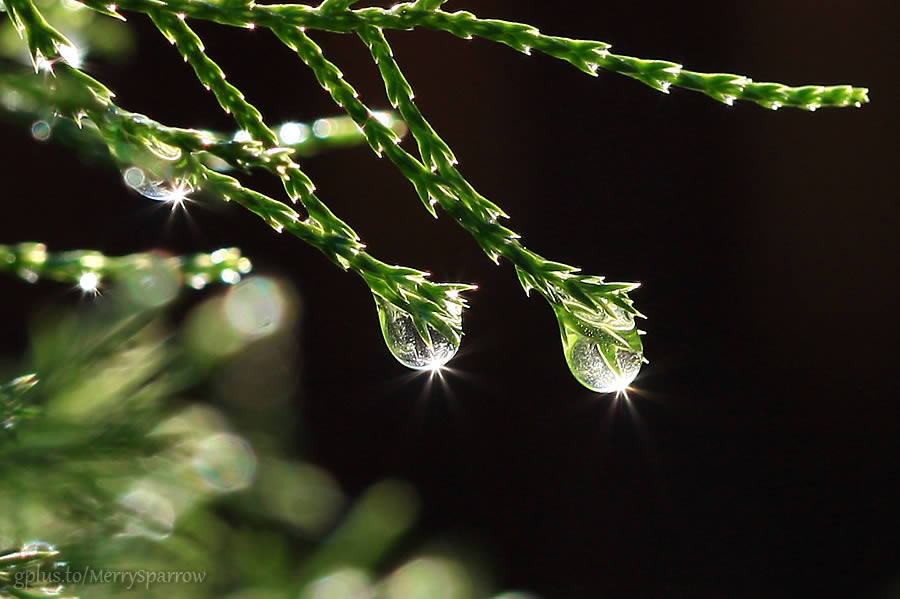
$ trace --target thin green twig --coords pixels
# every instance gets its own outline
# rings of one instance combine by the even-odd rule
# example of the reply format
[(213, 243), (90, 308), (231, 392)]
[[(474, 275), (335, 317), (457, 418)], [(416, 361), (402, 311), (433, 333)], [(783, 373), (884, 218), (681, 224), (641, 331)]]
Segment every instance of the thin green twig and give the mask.
[(364, 130), (374, 151), (385, 153), (413, 182), (427, 207), (434, 213), (434, 204), (438, 204), (472, 234), (491, 259), (497, 262), (501, 255), (513, 263), (526, 293), (535, 288), (553, 305), (561, 307), (585, 330), (599, 328), (616, 340), (620, 347), (641, 351), (639, 335), (621, 333), (623, 321), (632, 322), (635, 316), (640, 316), (627, 294), (639, 285), (635, 283), (606, 283), (602, 277), (579, 275), (576, 267), (548, 260), (523, 246), (518, 234), (496, 221), (504, 214), (497, 206), (479, 194), (462, 176), (455, 167), (456, 161), (448, 146), (440, 139), (415, 106), (411, 89), (392, 57), (390, 48), (378, 28), (365, 28), (358, 33), (369, 46), (384, 78), (389, 101), (400, 111), (417, 142), (423, 159), (431, 164), (430, 169), (401, 148), (371, 116), (371, 110), (361, 102), (338, 68), (323, 56), (321, 48), (305, 33), (295, 28), (287, 27), (273, 30), (283, 43), (294, 49), (300, 57), (314, 72), (321, 85)]
[[(196, 153), (185, 152), (177, 163), (178, 177), (207, 193), (225, 200), (232, 200), (259, 216), (278, 232), (287, 231), (317, 248), (342, 268), (352, 270), (361, 276), (373, 292), (410, 314), (416, 327), (425, 339), (429, 339), (428, 326), (457, 343), (462, 335), (461, 312), (466, 303), (460, 292), (473, 289), (472, 285), (429, 282), (429, 273), (405, 267), (389, 265), (369, 255), (354, 231), (330, 212), (313, 193), (314, 186), (299, 170), (284, 160), (275, 167), (293, 198), (301, 197), (309, 214), (306, 218), (284, 203), (245, 187), (235, 178), (215, 171), (204, 164)], [(121, 110), (113, 101), (114, 94), (93, 78), (61, 61), (57, 63), (57, 81), (66, 81), (61, 87), (72, 88), (66, 95), (66, 103), (79, 107), (71, 113), (73, 118), (88, 118), (98, 127), (112, 153), (117, 156), (123, 141), (128, 148), (154, 140), (153, 133), (160, 130), (160, 126), (147, 117)], [(59, 60), (58, 46), (70, 43), (65, 37), (47, 24), (30, 0), (9, 0), (15, 20), (28, 33), (33, 52)], [(252, 127), (251, 134), (271, 140), (275, 135), (253, 114), (258, 113), (236, 89), (222, 86), (220, 91), (226, 104), (245, 128)], [(203, 54), (202, 43), (180, 26), (181, 19), (174, 17), (161, 21), (176, 41), (182, 41), (184, 51)], [(216, 68), (195, 56), (206, 81), (213, 83)], [(292, 149), (276, 146), (264, 150), (274, 161), (279, 154), (289, 155)], [(285, 166), (284, 173), (277, 166)], [(184, 131), (174, 132), (184, 136)], [(382, 125), (395, 136), (392, 130)]]
[(40, 278), (85, 286), (85, 280), (90, 281), (91, 290), (98, 288), (104, 281), (115, 280), (135, 272), (160, 264), (179, 273), (183, 284), (198, 288), (204, 287), (207, 283), (219, 281), (231, 284), (238, 282), (243, 274), (250, 273), (252, 266), (250, 260), (242, 256), (238, 248), (223, 248), (210, 253), (201, 253), (188, 256), (170, 257), (157, 253), (139, 253), (122, 256), (108, 256), (93, 250), (79, 250), (51, 253), (43, 243), (23, 242), (13, 245), (0, 245), (0, 271), (12, 273), (29, 282), (35, 283)]
[[(568, 62), (583, 72), (593, 75), (601, 68), (632, 77), (660, 91), (667, 92), (672, 86), (697, 91), (726, 104), (741, 100), (751, 101), (767, 108), (793, 107), (808, 110), (824, 107), (860, 106), (868, 101), (868, 89), (847, 85), (824, 86), (820, 85), (789, 86), (780, 83), (756, 82), (745, 76), (725, 73), (705, 73), (688, 70), (670, 61), (639, 58), (609, 53), (610, 45), (604, 42), (551, 36), (530, 25), (494, 19), (482, 19), (467, 11), (447, 12), (433, 6), (439, 2), (424, 1), (399, 3), (389, 9), (370, 7), (353, 10), (341, 7), (341, 2), (329, 7), (292, 4), (259, 5), (252, 2), (242, 6), (231, 5), (225, 10), (211, 3), (198, 3), (187, 0), (121, 0), (121, 8), (149, 14), (163, 6), (169, 12), (240, 27), (261, 26), (273, 29), (282, 29), (290, 26), (343, 33), (354, 32), (365, 26), (405, 30), (419, 27), (447, 32), (464, 39), (479, 37), (501, 43), (526, 54), (538, 51)], [(86, 5), (98, 9), (107, 7), (102, 0), (83, 0)]]

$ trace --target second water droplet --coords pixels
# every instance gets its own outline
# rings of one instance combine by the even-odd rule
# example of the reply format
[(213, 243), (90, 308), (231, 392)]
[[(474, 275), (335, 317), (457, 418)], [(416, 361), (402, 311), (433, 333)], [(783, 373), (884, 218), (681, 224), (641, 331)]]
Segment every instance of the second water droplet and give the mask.
[(634, 326), (629, 330), (617, 330), (616, 334), (628, 341), (632, 348), (622, 347), (622, 341), (616, 339), (610, 332), (598, 327), (588, 328), (578, 322), (565, 310), (557, 309), (557, 317), (560, 323), (561, 335), (565, 358), (571, 372), (578, 382), (595, 392), (602, 393), (625, 391), (640, 371), (643, 361), (640, 339)]
[(403, 365), (416, 370), (432, 370), (440, 368), (454, 357), (459, 348), (459, 343), (447, 338), (433, 329), (429, 330), (432, 343), (430, 348), (417, 330), (410, 315), (379, 296), (375, 296), (381, 328), (387, 347), (395, 358)]
[(585, 386), (594, 391), (601, 393), (607, 393), (625, 390), (635, 378), (639, 372), (642, 364), (642, 353), (619, 348), (615, 348), (615, 358), (617, 367), (621, 374), (614, 371), (610, 366), (600, 347), (601, 343), (593, 339), (579, 335), (571, 341), (565, 352), (565, 356), (571, 371), (577, 380)]

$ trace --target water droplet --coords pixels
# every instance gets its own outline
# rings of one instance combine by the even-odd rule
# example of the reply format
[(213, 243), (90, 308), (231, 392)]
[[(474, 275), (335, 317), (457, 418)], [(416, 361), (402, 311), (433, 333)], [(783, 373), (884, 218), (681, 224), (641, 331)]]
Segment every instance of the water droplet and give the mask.
[(436, 370), (451, 360), (459, 349), (459, 343), (448, 339), (442, 334), (430, 328), (429, 331), (433, 345), (429, 347), (416, 329), (410, 315), (379, 296), (375, 296), (381, 328), (388, 349), (401, 364), (415, 370)]
[(20, 552), (24, 554), (47, 553), (55, 553), (56, 549), (55, 546), (49, 543), (37, 540), (33, 540), (25, 543)]
[(579, 336), (571, 342), (566, 352), (567, 363), (576, 379), (591, 390), (603, 393), (625, 390), (637, 375), (641, 367), (642, 355), (638, 352), (633, 352), (619, 348), (615, 349), (616, 363), (622, 374), (617, 374), (609, 365), (606, 358), (600, 348), (600, 343), (589, 338)]
[(123, 173), (123, 178), (128, 186), (149, 199), (162, 202), (181, 202), (193, 191), (193, 187), (184, 180), (171, 184), (164, 181), (151, 179), (143, 170), (135, 166), (126, 169)]
[[(643, 360), (642, 352), (620, 347), (622, 343), (618, 341), (609, 333), (600, 328), (584, 329), (566, 312), (557, 312), (561, 325), (561, 333), (565, 359), (574, 377), (587, 388), (600, 393), (607, 393), (625, 390), (639, 373)], [(619, 331), (621, 336), (640, 345), (635, 328), (625, 331)], [(613, 369), (610, 364), (613, 359), (619, 372)]]
[(235, 491), (248, 487), (254, 478), (257, 462), (254, 452), (246, 440), (238, 436), (228, 433), (217, 433), (205, 439), (198, 444), (197, 450), (192, 460), (192, 466), (207, 486), (216, 491), (223, 492)]
[(31, 130), (32, 137), (36, 140), (41, 142), (46, 141), (51, 137), (51, 125), (46, 121), (40, 120), (33, 123)]
[(0, 13), (6, 12), (6, 7), (5, 3), (1, 0), (0, 1)]
[(238, 130), (233, 137), (233, 141), (238, 142), (249, 142), (253, 140), (252, 136), (248, 131), (244, 130)]

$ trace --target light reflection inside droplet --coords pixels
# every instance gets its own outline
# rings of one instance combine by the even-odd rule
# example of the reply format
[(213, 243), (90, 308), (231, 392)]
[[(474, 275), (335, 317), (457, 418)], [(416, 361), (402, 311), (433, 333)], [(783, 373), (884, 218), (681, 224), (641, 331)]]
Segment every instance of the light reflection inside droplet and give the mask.
[(169, 202), (175, 204), (181, 204), (194, 189), (186, 180), (179, 180), (173, 183), (151, 179), (140, 167), (130, 166), (123, 173), (124, 180), (127, 185), (148, 199), (161, 202)]

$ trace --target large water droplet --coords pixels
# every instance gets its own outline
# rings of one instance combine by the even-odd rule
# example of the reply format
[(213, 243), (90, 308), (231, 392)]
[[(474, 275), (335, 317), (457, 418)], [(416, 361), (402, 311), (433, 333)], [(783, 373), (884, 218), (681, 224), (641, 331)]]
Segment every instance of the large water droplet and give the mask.
[(606, 393), (625, 390), (636, 377), (641, 367), (642, 359), (641, 353), (618, 348), (615, 349), (615, 358), (617, 366), (621, 374), (616, 373), (610, 366), (606, 357), (600, 349), (600, 343), (590, 338), (579, 336), (568, 346), (566, 353), (567, 362), (573, 374), (578, 381), (595, 392)]
[(127, 168), (123, 173), (123, 178), (127, 185), (142, 195), (154, 201), (167, 202), (181, 202), (194, 190), (184, 179), (176, 184), (171, 184), (162, 180), (153, 179), (139, 167), (133, 166)]
[(452, 359), (459, 349), (459, 343), (449, 339), (432, 328), (428, 329), (433, 343), (430, 348), (417, 330), (410, 315), (379, 296), (375, 296), (381, 328), (387, 347), (397, 360), (405, 366), (417, 370), (433, 370), (438, 369)]
[[(560, 318), (562, 340), (565, 358), (572, 374), (581, 384), (595, 392), (607, 393), (625, 390), (636, 377), (640, 370), (643, 360), (643, 352), (621, 347), (621, 342), (614, 339), (612, 335), (598, 328), (582, 329), (564, 313)], [(637, 339), (637, 331), (633, 329), (620, 332), (622, 337)], [(614, 361), (615, 369), (610, 365)]]

